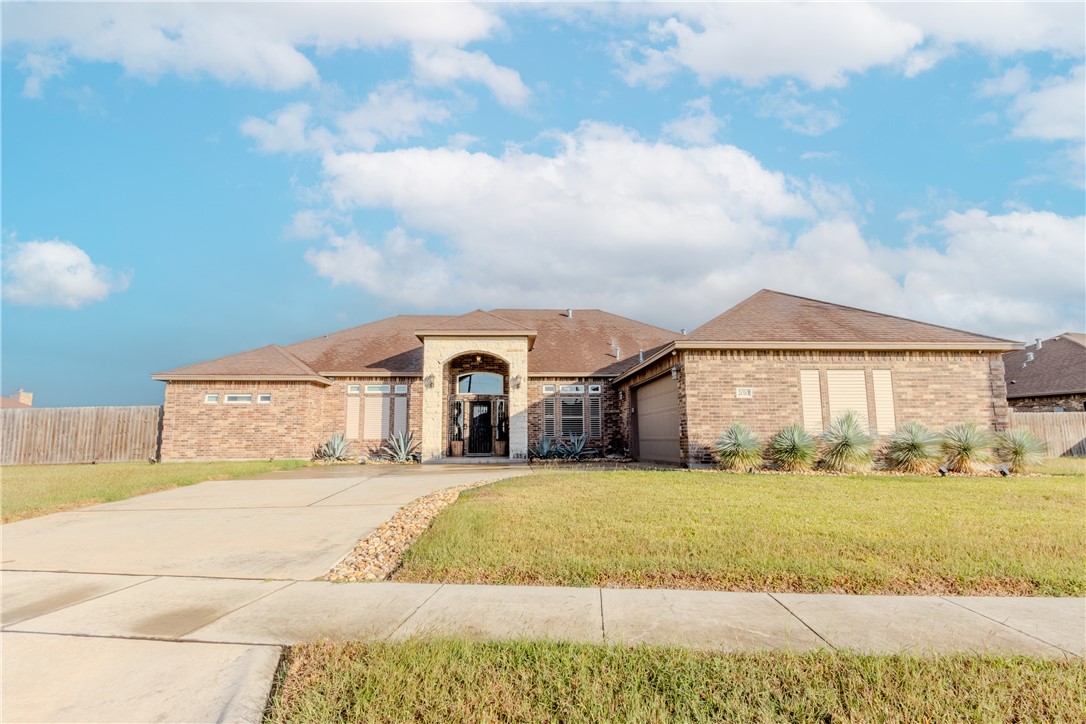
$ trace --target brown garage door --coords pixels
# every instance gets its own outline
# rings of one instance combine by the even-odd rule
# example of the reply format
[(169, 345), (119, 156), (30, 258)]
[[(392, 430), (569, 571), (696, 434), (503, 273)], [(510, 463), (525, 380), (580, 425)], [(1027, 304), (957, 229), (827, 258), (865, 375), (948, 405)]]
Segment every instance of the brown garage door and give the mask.
[(669, 376), (664, 376), (636, 389), (636, 404), (639, 448), (638, 454), (639, 460), (676, 463), (680, 463), (680, 415), (677, 382)]

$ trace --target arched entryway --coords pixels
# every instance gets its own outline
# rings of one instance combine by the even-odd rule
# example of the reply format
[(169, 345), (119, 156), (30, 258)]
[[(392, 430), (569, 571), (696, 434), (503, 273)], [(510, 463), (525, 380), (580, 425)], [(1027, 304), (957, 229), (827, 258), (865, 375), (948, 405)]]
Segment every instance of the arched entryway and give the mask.
[(509, 455), (509, 364), (499, 357), (483, 352), (466, 352), (451, 359), (446, 365), (444, 389), (448, 391), (445, 409), (448, 423), (446, 427), (448, 454), (455, 456), (488, 456), (505, 457)]

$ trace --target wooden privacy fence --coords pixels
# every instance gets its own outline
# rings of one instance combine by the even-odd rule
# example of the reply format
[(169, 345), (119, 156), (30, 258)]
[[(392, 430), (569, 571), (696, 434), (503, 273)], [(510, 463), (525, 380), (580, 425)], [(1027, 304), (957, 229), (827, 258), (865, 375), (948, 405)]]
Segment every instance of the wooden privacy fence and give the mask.
[(1022, 412), (1010, 411), (1010, 427), (1028, 429), (1047, 443), (1049, 457), (1065, 456), (1082, 457), (1086, 456), (1086, 412)]
[(128, 407), (91, 407), (16, 409), (0, 410), (0, 464), (76, 463), (143, 461), (158, 457), (161, 432), (162, 407), (132, 406)]

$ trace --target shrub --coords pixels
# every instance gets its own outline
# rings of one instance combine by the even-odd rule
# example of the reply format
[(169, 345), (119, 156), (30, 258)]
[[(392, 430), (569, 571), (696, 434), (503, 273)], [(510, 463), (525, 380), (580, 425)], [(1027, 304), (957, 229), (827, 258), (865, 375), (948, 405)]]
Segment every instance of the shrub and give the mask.
[(313, 456), (314, 460), (325, 462), (332, 462), (350, 459), (349, 458), (348, 452), (350, 444), (343, 433), (336, 433), (333, 437), (315, 449)]
[(592, 455), (597, 451), (586, 447), (589, 438), (587, 433), (580, 435), (576, 435), (569, 433), (569, 438), (568, 442), (560, 440), (555, 448), (557, 457), (568, 460), (578, 460)]
[(741, 469), (759, 466), (762, 462), (761, 443), (753, 432), (744, 423), (734, 423), (725, 429), (715, 443), (715, 451), (722, 466), (727, 469)]
[(962, 473), (976, 473), (978, 469), (978, 464), (988, 460), (987, 454), (992, 442), (989, 433), (971, 422), (956, 425), (949, 428), (942, 433), (941, 447), (945, 458), (945, 465), (949, 471)]
[(385, 444), (381, 449), (386, 459), (395, 463), (405, 463), (410, 462), (413, 454), (418, 448), (420, 444), (413, 442), (413, 433), (409, 433), (405, 436), (402, 432), (391, 436), (386, 440)]
[(817, 445), (815, 439), (798, 424), (793, 424), (777, 432), (771, 439), (768, 446), (769, 457), (781, 469), (792, 471), (809, 469), (817, 458)]
[(1011, 473), (1023, 473), (1040, 463), (1047, 450), (1046, 443), (1029, 430), (1021, 429), (1013, 429), (996, 433), (994, 451), (997, 459), (1001, 462), (1008, 464)]
[(887, 462), (895, 469), (909, 473), (931, 473), (937, 464), (940, 448), (940, 436), (917, 422), (907, 422), (890, 435), (885, 455)]
[(541, 437), (536, 444), (529, 448), (529, 459), (548, 459), (556, 456), (557, 452), (557, 447), (551, 438), (545, 437)]
[(868, 468), (872, 460), (872, 445), (874, 440), (854, 412), (850, 410), (844, 413), (834, 420), (821, 436), (822, 448), (822, 462), (825, 468), (835, 471), (850, 472)]

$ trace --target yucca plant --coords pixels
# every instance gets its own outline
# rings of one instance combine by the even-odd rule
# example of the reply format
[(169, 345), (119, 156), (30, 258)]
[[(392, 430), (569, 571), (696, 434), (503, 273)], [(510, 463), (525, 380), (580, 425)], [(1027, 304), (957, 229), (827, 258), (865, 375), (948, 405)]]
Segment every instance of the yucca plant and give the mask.
[(413, 441), (413, 433), (409, 433), (405, 434), (401, 432), (394, 434), (387, 439), (381, 449), (386, 459), (395, 463), (405, 463), (410, 462), (413, 454), (420, 445)]
[(978, 465), (988, 459), (988, 454), (992, 441), (988, 431), (979, 427), (975, 423), (969, 422), (956, 425), (947, 429), (942, 433), (941, 444), (942, 451), (945, 457), (945, 465), (948, 471), (971, 474), (978, 472)]
[(793, 424), (776, 433), (771, 439), (768, 446), (769, 457), (781, 469), (792, 471), (809, 469), (815, 461), (817, 456), (817, 444), (814, 438), (799, 424)]
[(820, 437), (822, 448), (822, 464), (826, 469), (841, 472), (855, 472), (870, 467), (872, 460), (872, 446), (874, 439), (854, 412), (850, 410), (842, 414), (833, 421)]
[(725, 429), (715, 443), (715, 451), (722, 467), (733, 470), (750, 468), (759, 466), (762, 461), (761, 443), (755, 434), (743, 423), (734, 423)]
[(937, 465), (940, 453), (940, 436), (917, 422), (906, 422), (889, 436), (885, 457), (890, 466), (902, 472), (920, 474), (931, 473)]
[(548, 459), (554, 457), (557, 452), (557, 448), (552, 438), (545, 437), (541, 437), (536, 444), (529, 448), (529, 459)]
[(350, 441), (346, 440), (344, 433), (337, 433), (322, 445), (318, 446), (314, 452), (313, 458), (318, 461), (327, 462), (335, 462), (349, 459), (348, 451), (350, 445)]
[(1013, 429), (1004, 431), (996, 432), (994, 450), (997, 460), (1008, 465), (1010, 473), (1024, 473), (1040, 463), (1047, 450), (1046, 443), (1030, 431), (1025, 429)]
[(586, 448), (588, 437), (587, 433), (580, 435), (576, 435), (568, 432), (569, 442), (559, 441), (556, 450), (557, 456), (567, 460), (579, 460), (588, 454), (588, 448)]

